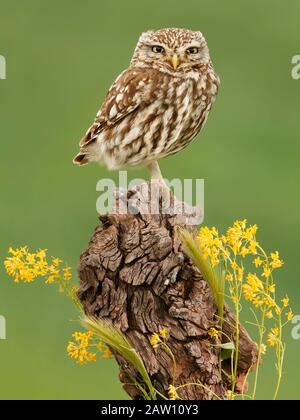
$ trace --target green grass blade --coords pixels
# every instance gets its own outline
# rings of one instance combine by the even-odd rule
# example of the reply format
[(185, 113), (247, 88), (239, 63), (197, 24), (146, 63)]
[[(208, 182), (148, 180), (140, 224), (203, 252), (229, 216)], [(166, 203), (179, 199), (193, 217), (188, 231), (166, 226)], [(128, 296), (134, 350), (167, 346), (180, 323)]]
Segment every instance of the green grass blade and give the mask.
[(210, 287), (216, 303), (218, 307), (218, 314), (220, 318), (222, 323), (224, 311), (224, 304), (225, 276), (225, 272), (218, 267), (214, 268), (211, 265), (208, 259), (204, 258), (204, 257), (195, 239), (189, 231), (185, 230), (181, 230), (180, 233), (184, 250), (198, 268), (202, 274), (204, 278)]
[(144, 382), (147, 386), (152, 399), (156, 399), (156, 392), (153, 386), (143, 361), (130, 342), (127, 338), (121, 331), (116, 328), (108, 321), (103, 320), (89, 317), (85, 316), (81, 321), (81, 324), (88, 330), (93, 332), (103, 342), (118, 353), (123, 357), (138, 371)]

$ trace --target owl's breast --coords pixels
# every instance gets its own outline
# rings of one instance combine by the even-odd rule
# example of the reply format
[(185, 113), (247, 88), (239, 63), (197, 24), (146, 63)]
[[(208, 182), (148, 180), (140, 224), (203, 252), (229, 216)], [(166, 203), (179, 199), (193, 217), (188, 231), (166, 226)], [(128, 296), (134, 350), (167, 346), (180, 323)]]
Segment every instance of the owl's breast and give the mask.
[(101, 157), (109, 168), (114, 169), (126, 166), (136, 166), (162, 158), (178, 151), (186, 147), (200, 130), (206, 119), (217, 90), (207, 76), (187, 77), (174, 77), (164, 74), (152, 84), (148, 94), (149, 100), (144, 103), (112, 127), (108, 127), (98, 136), (98, 141)]
[(179, 150), (187, 146), (196, 136), (204, 125), (206, 121), (218, 90), (218, 77), (212, 72), (207, 72), (209, 73), (194, 75), (183, 82), (176, 98), (177, 109), (176, 128), (168, 143), (168, 154), (174, 153)]

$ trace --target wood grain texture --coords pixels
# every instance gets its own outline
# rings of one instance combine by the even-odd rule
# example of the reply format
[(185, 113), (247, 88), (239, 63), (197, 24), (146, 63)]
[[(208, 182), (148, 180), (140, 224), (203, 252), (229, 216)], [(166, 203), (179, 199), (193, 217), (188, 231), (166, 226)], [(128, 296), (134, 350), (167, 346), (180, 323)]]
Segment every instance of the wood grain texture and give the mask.
[[(208, 335), (208, 330), (217, 325), (217, 308), (208, 286), (201, 274), (183, 252), (176, 228), (182, 219), (178, 218), (176, 214), (163, 214), (149, 215), (144, 212), (148, 199), (142, 191), (145, 185), (128, 192), (128, 197), (137, 197), (134, 214), (118, 214), (113, 212), (99, 217), (102, 223), (97, 227), (86, 251), (81, 255), (78, 271), (80, 280), (78, 295), (84, 307), (86, 314), (109, 320), (129, 338), (140, 355), (155, 386), (160, 392), (167, 394), (168, 387), (172, 380), (173, 367), (171, 357), (163, 348), (152, 349), (149, 340), (153, 332), (158, 332), (160, 328), (166, 328), (169, 332), (168, 343), (177, 361), (176, 386), (189, 383), (201, 382), (221, 398), (225, 399), (228, 386), (226, 379), (221, 377), (219, 366), (220, 350), (213, 346), (214, 342)], [(245, 376), (250, 368), (257, 362), (257, 347), (241, 325), (240, 334), (239, 378), (236, 390), (240, 390)], [(127, 393), (134, 399), (142, 398), (139, 391), (130, 385), (125, 370), (132, 376), (138, 375), (133, 368), (118, 355), (114, 355), (121, 369), (120, 378)], [(205, 390), (199, 386), (188, 386), (179, 391), (180, 397), (185, 400), (201, 399), (205, 400), (214, 398), (211, 392)], [(234, 315), (226, 305), (225, 311), (224, 332), (234, 340)], [(116, 193), (116, 207), (124, 198), (124, 193)], [(229, 371), (229, 366), (225, 363), (223, 367)]]

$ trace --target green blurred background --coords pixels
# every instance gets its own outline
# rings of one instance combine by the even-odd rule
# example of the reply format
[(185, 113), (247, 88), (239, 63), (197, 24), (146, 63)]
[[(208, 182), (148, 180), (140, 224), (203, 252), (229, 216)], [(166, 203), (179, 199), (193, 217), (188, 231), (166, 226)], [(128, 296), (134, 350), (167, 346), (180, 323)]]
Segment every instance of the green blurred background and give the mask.
[[(291, 57), (300, 53), (299, 34), (300, 4), (298, 0), (284, 2), (277, 0), (227, 1), (197, 0), (176, 1), (138, 0), (108, 2), (91, 0), (76, 1), (0, 0), (0, 53), (7, 59), (7, 80), (0, 80), (0, 135), (1, 139), (0, 172), (2, 189), (0, 222), (1, 230), (1, 262), (5, 257), (9, 246), (29, 245), (33, 249), (48, 248), (50, 254), (60, 257), (75, 269), (80, 255), (87, 245), (94, 228), (98, 223), (95, 205), (98, 194), (95, 189), (97, 180), (108, 176), (107, 170), (94, 165), (83, 168), (74, 167), (70, 161), (78, 149), (78, 142), (92, 121), (111, 82), (127, 66), (139, 35), (144, 30), (165, 27), (185, 27), (203, 31), (208, 41), (213, 61), (222, 81), (220, 94), (206, 127), (199, 139), (183, 152), (162, 162), (163, 174), (169, 178), (205, 178), (206, 222), (224, 228), (237, 218), (245, 218), (260, 226), (260, 240), (268, 250), (279, 249), (286, 263), (279, 275), (280, 291), (289, 293), (295, 313), (299, 313), (299, 215), (300, 211), (299, 184), (299, 126), (300, 82), (291, 78)], [(0, 399), (116, 399), (127, 398), (118, 381), (116, 364), (111, 360), (80, 367), (67, 357), (65, 347), (72, 331), (77, 328), (76, 313), (71, 303), (52, 286), (15, 284), (6, 276), (1, 263), (0, 312), (7, 320), (7, 341), (0, 340)], [(299, 399), (299, 357), (300, 341), (291, 340), (291, 328), (287, 328), (288, 349), (280, 398)], [(274, 360), (269, 357), (262, 373), (259, 391), (259, 398), (270, 398), (274, 379)], [(145, 171), (130, 171), (131, 178), (147, 176)], [(117, 181), (117, 172), (108, 175)]]

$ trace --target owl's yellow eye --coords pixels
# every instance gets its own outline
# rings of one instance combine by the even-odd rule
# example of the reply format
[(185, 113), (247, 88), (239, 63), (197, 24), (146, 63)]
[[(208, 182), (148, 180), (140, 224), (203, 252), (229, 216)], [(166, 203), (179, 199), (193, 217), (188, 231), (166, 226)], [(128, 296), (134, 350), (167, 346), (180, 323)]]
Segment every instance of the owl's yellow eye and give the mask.
[(197, 54), (199, 52), (199, 48), (195, 47), (191, 47), (186, 50), (187, 54)]
[(161, 46), (153, 46), (152, 49), (153, 52), (156, 53), (163, 53), (165, 51), (163, 47)]

